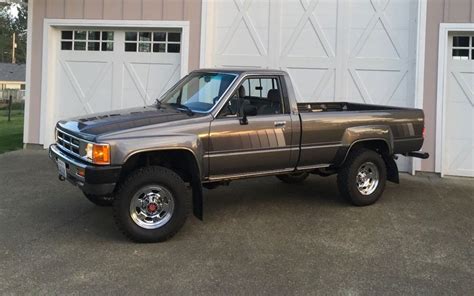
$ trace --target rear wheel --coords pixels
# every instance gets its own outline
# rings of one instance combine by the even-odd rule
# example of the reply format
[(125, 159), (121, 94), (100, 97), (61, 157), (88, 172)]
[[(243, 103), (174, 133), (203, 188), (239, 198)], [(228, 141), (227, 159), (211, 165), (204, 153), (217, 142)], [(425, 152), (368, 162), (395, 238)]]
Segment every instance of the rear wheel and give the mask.
[(132, 173), (119, 187), (114, 204), (114, 217), (119, 229), (130, 239), (139, 242), (157, 242), (164, 241), (176, 234), (183, 225), (186, 219), (188, 208), (188, 199), (186, 194), (184, 181), (174, 172), (164, 167), (151, 166), (151, 167), (142, 168)]
[(90, 194), (84, 193), (85, 196), (89, 201), (98, 206), (105, 207), (109, 207), (113, 205), (114, 197), (112, 196), (101, 196)]
[(296, 173), (287, 174), (283, 175), (277, 175), (276, 177), (280, 180), (286, 183), (291, 184), (300, 183), (304, 181), (309, 175), (309, 173), (305, 172), (298, 172)]
[(366, 149), (359, 149), (350, 153), (343, 167), (339, 170), (337, 180), (338, 186), (340, 193), (355, 205), (360, 206), (365, 206), (375, 203), (380, 197), (384, 190), (386, 181), (386, 165), (382, 158), (382, 156), (374, 151)]

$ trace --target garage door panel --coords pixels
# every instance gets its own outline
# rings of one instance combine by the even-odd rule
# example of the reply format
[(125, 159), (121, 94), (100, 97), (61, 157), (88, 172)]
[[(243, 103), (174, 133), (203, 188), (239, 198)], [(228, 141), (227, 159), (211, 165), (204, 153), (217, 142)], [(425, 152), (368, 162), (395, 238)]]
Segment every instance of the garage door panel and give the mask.
[(448, 174), (467, 176), (474, 176), (474, 172), (472, 169), (474, 165), (474, 149), (470, 140), (450, 139), (451, 149), (445, 160), (447, 165), (446, 169)]
[[(263, 50), (268, 51), (269, 37), (269, 32), (268, 25), (270, 21), (270, 0), (259, 0), (257, 1), (249, 1), (247, 12), (247, 14), (243, 13), (245, 24), (250, 30), (255, 32), (255, 37), (258, 36), (259, 41)], [(245, 4), (241, 7), (245, 10)], [(257, 41), (253, 40), (257, 43), (258, 45)]]
[(298, 2), (286, 1), (282, 3), (281, 16), (282, 21), (281, 28), (282, 35), (281, 42), (281, 56), (331, 57), (334, 56), (336, 43), (337, 2), (317, 1), (309, 1), (303, 0)]
[(413, 30), (412, 25), (412, 18), (414, 18), (416, 9), (416, 1), (411, 0), (399, 1), (380, 1), (372, 0), (370, 1), (355, 1), (351, 2), (351, 16), (356, 16), (351, 18), (350, 30), (351, 32), (351, 39), (350, 43), (353, 56), (369, 56), (406, 57), (408, 54), (408, 49), (412, 50), (411, 37), (408, 33)]
[[(101, 31), (96, 29), (82, 28), (67, 28), (56, 31), (61, 39), (58, 43), (58, 50), (56, 56), (55, 86), (53, 103), (55, 107), (52, 122), (63, 119), (99, 112), (103, 112), (122, 108), (149, 105), (180, 78), (181, 72), (181, 55), (179, 48), (181, 44), (181, 38), (176, 38), (177, 29), (147, 29), (143, 30), (131, 29), (121, 30), (121, 29)], [(53, 140), (51, 136), (46, 136), (44, 141), (47, 145)], [(168, 34), (173, 34), (171, 40)], [(84, 46), (77, 47), (77, 43)], [(46, 127), (52, 131), (53, 127)]]
[[(178, 63), (173, 64), (150, 64), (150, 73), (148, 77), (147, 92), (151, 94), (153, 100), (160, 97), (163, 94), (179, 80), (180, 76), (181, 65)], [(162, 75), (168, 72), (169, 76)]]
[(396, 47), (395, 47), (390, 35), (387, 32), (385, 28), (380, 19), (378, 19), (372, 31), (368, 35), (365, 40), (359, 42), (363, 42), (359, 49), (355, 48), (354, 51), (357, 57), (368, 57), (391, 58), (399, 58), (399, 55)]
[(459, 102), (450, 102), (446, 107), (446, 117), (450, 120), (446, 120), (446, 129), (448, 132), (446, 136), (446, 140), (449, 141), (457, 139), (469, 138), (468, 135), (474, 135), (473, 118), (473, 109), (472, 105), (468, 103), (464, 100)]
[[(407, 84), (405, 83), (406, 71), (405, 72), (385, 70), (355, 70), (360, 78), (359, 84), (366, 89), (367, 98), (365, 98), (368, 103), (387, 105), (393, 105), (395, 101), (404, 106), (408, 105), (410, 103), (407, 98)], [(394, 96), (397, 95), (397, 98), (400, 99), (400, 93), (403, 94), (402, 100), (393, 100)]]
[(91, 61), (68, 61), (64, 63), (67, 69), (67, 77), (63, 77), (73, 82), (74, 82), (75, 86), (81, 94), (84, 99), (87, 99), (94, 95), (97, 90), (106, 87), (102, 82), (106, 75), (111, 75), (111, 69), (112, 63), (107, 62)]
[(107, 62), (92, 61), (60, 60), (59, 65), (58, 81), (57, 82), (60, 86), (57, 91), (58, 98), (61, 98), (58, 111), (59, 116), (57, 120), (95, 112), (102, 112), (110, 109), (111, 105), (111, 96), (108, 92), (112, 85), (111, 80), (112, 71), (111, 63)]
[[(463, 33), (460, 32), (449, 35), (448, 45), (447, 70), (446, 76), (447, 82), (445, 101), (444, 139), (443, 160), (442, 170), (445, 175), (469, 176), (474, 177), (474, 74), (474, 52), (470, 52), (474, 47), (474, 35), (471, 33)], [(453, 40), (454, 36), (458, 37), (466, 38), (470, 41), (466, 45), (456, 47), (456, 49), (463, 50), (467, 50), (469, 54), (464, 57), (458, 56), (453, 50), (454, 44)]]
[(293, 39), (288, 42), (288, 50), (284, 51), (283, 54), (284, 55), (292, 57), (294, 56), (299, 57), (327, 57), (332, 55), (332, 50), (329, 45), (327, 47), (330, 51), (328, 54), (323, 44), (324, 40), (318, 35), (310, 22), (306, 22), (306, 24), (302, 27), (300, 32), (294, 32), (298, 35)]
[(332, 101), (334, 97), (334, 84), (335, 74), (334, 69), (314, 68), (295, 68), (286, 68), (286, 70), (289, 74), (292, 80), (295, 81), (294, 85), (301, 102), (320, 101)]
[(243, 2), (239, 0), (233, 1), (220, 1), (216, 2), (216, 10), (219, 11), (216, 17), (219, 24), (217, 27), (215, 40), (217, 40), (217, 50), (221, 55), (258, 56), (266, 56), (268, 48), (268, 29), (269, 5), (269, 1), (247, 1)]
[(367, 103), (366, 101), (369, 96), (366, 90), (360, 87), (361, 83), (357, 83), (360, 79), (355, 71), (348, 70), (348, 74), (349, 78), (346, 84), (347, 95), (346, 96), (347, 100), (351, 102), (358, 103)]
[(452, 77), (455, 81), (454, 85), (450, 94), (452, 96), (451, 100), (454, 102), (468, 102), (472, 106), (474, 106), (474, 92), (472, 88), (474, 84), (474, 73), (452, 72)]
[(222, 55), (234, 55), (243, 56), (247, 55), (252, 56), (260, 56), (261, 54), (259, 48), (257, 44), (253, 38), (248, 26), (244, 21), (240, 21), (235, 30), (233, 37), (228, 39), (223, 39), (222, 50)]

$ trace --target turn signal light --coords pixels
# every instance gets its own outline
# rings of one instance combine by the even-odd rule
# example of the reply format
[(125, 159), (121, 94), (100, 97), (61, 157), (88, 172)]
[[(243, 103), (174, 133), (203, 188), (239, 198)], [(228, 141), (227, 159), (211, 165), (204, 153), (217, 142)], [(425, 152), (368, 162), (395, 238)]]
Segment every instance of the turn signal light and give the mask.
[(426, 134), (426, 129), (424, 126), (422, 132), (422, 137), (425, 138)]
[(106, 165), (110, 164), (110, 146), (107, 144), (96, 144), (88, 143), (86, 147), (86, 157), (90, 160), (95, 164)]

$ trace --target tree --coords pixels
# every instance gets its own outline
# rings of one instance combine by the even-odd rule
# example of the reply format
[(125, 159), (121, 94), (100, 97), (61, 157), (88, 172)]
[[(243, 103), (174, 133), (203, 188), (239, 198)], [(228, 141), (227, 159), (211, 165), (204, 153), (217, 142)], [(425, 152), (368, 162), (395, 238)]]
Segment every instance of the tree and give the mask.
[(27, 3), (19, 1), (16, 3), (10, 3), (5, 5), (0, 11), (0, 62), (9, 63), (12, 61), (12, 41), (13, 33), (15, 33), (17, 47), (15, 52), (16, 54), (16, 62), (21, 64), (26, 62), (26, 50), (27, 28)]

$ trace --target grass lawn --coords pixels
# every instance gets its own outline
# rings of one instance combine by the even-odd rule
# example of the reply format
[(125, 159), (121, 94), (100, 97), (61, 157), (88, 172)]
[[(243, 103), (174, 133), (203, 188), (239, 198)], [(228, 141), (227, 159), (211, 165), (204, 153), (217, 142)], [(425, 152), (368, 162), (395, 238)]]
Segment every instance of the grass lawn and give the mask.
[(23, 144), (23, 130), (24, 114), (23, 110), (12, 110), (11, 122), (7, 121), (8, 110), (0, 110), (0, 154), (9, 151), (16, 150), (22, 148)]

